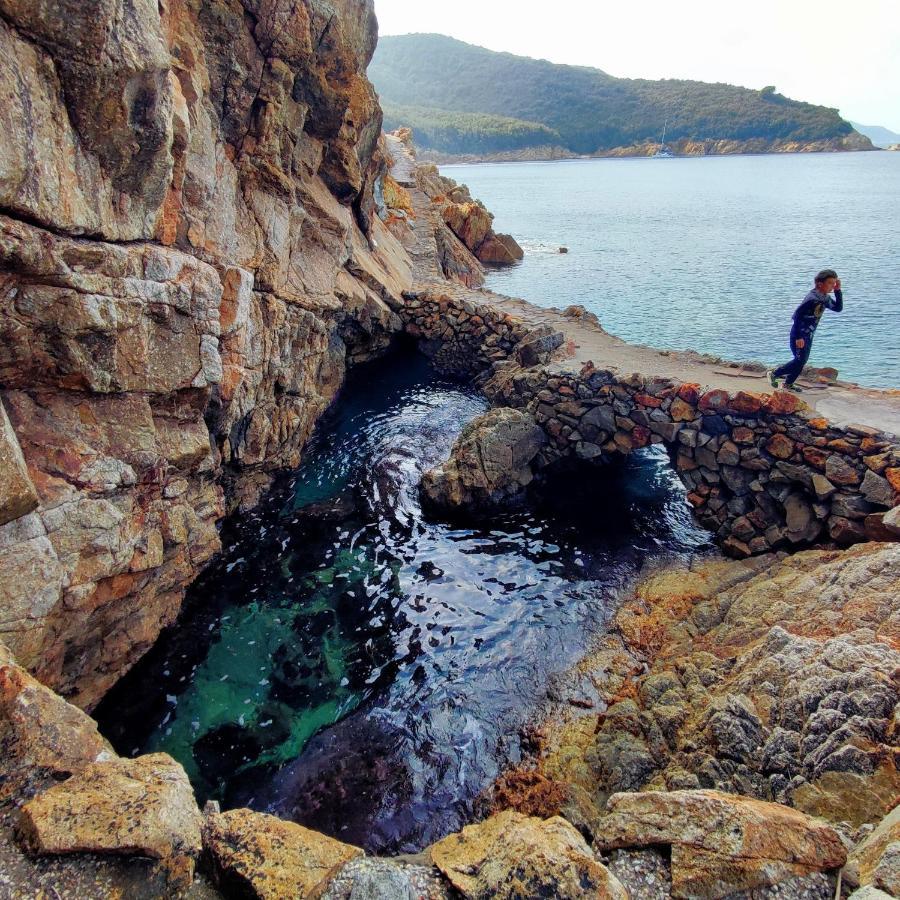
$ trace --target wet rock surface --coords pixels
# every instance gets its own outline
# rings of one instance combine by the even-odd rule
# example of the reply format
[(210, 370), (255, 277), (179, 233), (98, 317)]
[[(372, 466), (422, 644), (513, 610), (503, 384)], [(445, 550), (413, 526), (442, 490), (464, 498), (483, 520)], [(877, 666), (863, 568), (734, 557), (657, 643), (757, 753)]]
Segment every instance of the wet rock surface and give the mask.
[(454, 511), (484, 512), (520, 500), (524, 489), (533, 479), (532, 462), (546, 441), (543, 431), (528, 414), (516, 410), (496, 409), (478, 417), (466, 426), (453, 448), (449, 460), (437, 468), (424, 473), (422, 484), (422, 497), (430, 507), (447, 512)]

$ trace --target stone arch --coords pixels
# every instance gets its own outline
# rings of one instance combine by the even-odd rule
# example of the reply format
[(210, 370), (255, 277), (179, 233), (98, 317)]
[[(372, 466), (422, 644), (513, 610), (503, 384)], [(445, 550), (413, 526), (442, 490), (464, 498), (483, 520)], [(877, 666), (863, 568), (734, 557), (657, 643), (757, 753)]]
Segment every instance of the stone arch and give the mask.
[(566, 361), (549, 361), (564, 337), (546, 326), (533, 328), (487, 303), (478, 304), (460, 293), (409, 294), (406, 306), (398, 310), (408, 329), (441, 366), (479, 375), (491, 404), (526, 410), (548, 438), (533, 463), (539, 469), (568, 455), (598, 461), (654, 444), (665, 446), (699, 522), (714, 532), (719, 545), (738, 558), (782, 548), (798, 548), (829, 540), (844, 545), (871, 539), (897, 539), (898, 535), (883, 523), (887, 512), (900, 504), (900, 448), (891, 436), (866, 427), (839, 427), (811, 414), (799, 396), (784, 391), (765, 394), (702, 389), (701, 385), (638, 373), (628, 374), (586, 363), (579, 368)]

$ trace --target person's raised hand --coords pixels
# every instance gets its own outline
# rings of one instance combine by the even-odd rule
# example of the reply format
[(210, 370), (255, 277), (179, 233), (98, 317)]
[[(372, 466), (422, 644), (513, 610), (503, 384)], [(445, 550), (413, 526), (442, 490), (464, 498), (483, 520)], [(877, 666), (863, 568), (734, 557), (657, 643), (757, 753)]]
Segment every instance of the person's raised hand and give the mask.
[(841, 281), (839, 277), (836, 281), (835, 286), (835, 290), (840, 290), (841, 288)]

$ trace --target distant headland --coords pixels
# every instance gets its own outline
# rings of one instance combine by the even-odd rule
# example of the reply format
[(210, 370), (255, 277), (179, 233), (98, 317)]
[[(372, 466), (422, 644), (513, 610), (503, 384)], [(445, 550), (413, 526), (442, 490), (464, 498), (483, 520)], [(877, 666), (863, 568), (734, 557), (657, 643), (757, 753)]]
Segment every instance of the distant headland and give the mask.
[(660, 81), (616, 78), (598, 69), (565, 65), (492, 51), (434, 33), (382, 37), (367, 72), (381, 97), (386, 129), (411, 126), (422, 158), (437, 162), (491, 161), (616, 156), (655, 156), (662, 150), (665, 155), (684, 156), (745, 153), (875, 150), (872, 142), (834, 109), (789, 99), (770, 86), (755, 90), (726, 84), (670, 79)]

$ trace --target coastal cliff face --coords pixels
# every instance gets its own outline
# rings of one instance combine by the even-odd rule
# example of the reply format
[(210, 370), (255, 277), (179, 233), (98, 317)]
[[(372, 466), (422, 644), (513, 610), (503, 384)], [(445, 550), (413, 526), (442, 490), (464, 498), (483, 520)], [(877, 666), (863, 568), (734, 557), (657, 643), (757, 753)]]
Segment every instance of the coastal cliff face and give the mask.
[(247, 0), (104, 0), (86, 7), (63, 0), (0, 0), (0, 501), (0, 636), (27, 669), (79, 705), (90, 708), (177, 615), (186, 586), (220, 545), (215, 525), (230, 504), (251, 501), (272, 470), (294, 464), (314, 425), (341, 385), (346, 367), (383, 349), (401, 324), (385, 303), (410, 285), (409, 259), (376, 214), (376, 187), (385, 172), (378, 101), (364, 73), (377, 39), (372, 2)]

